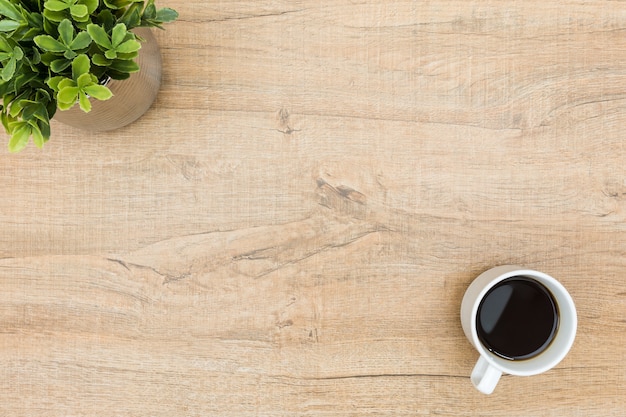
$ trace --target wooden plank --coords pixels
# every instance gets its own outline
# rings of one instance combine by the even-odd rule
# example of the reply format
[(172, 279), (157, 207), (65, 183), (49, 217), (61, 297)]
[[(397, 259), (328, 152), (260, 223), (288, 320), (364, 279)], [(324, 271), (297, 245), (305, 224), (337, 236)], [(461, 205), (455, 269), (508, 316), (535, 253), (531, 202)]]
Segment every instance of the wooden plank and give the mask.
[[(626, 81), (626, 16), (622, 2), (536, 1), (290, 1), (236, 2), (161, 0), (160, 5), (179, 9), (181, 20), (156, 33), (164, 56), (164, 82), (156, 104), (140, 121), (110, 134), (87, 134), (53, 121), (53, 138), (42, 152), (32, 147), (17, 155), (0, 152), (0, 405), (0, 415), (77, 416), (409, 416), (422, 415), (467, 416), (620, 416), (626, 408), (623, 386), (626, 381), (625, 178), (623, 134)], [(483, 270), (507, 262), (538, 269), (557, 277), (571, 292), (579, 310), (579, 333), (570, 355), (551, 372), (531, 378), (504, 377), (491, 397), (480, 395), (468, 380), (477, 355), (462, 333), (458, 313), (465, 287)]]

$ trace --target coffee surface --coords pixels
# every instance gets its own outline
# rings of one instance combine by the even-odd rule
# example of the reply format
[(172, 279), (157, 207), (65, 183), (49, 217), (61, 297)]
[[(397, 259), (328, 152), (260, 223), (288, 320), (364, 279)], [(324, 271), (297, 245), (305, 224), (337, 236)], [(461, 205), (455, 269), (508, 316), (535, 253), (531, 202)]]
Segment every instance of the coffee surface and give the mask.
[(503, 358), (511, 360), (520, 360), (532, 358), (545, 350), (553, 339), (558, 327), (558, 309), (553, 297), (549, 290), (535, 280), (524, 277), (513, 277), (500, 282), (487, 293), (479, 306), (477, 320), (477, 330), (479, 339), (488, 350)]

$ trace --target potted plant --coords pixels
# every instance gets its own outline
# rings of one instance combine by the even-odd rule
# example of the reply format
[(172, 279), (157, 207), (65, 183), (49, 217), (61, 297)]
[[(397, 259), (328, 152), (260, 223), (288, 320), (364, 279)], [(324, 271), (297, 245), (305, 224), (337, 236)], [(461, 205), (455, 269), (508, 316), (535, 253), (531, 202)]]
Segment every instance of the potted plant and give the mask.
[[(133, 90), (127, 97), (141, 98), (142, 92), (133, 87), (132, 77), (144, 72), (142, 61), (142, 43), (147, 40), (156, 45), (149, 28), (154, 27), (162, 28), (162, 23), (174, 21), (178, 16), (177, 12), (169, 8), (157, 9), (152, 0), (0, 0), (0, 96), (0, 116), (4, 127), (9, 136), (9, 151), (16, 152), (22, 150), (31, 138), (39, 149), (50, 139), (50, 119), (75, 107), (83, 114), (88, 113), (100, 103), (118, 96), (111, 84), (118, 82), (118, 91), (123, 92), (126, 84)], [(159, 67), (158, 81), (160, 82), (160, 55), (157, 47), (152, 47), (158, 59), (152, 59)], [(154, 98), (159, 87), (153, 84), (146, 93)]]

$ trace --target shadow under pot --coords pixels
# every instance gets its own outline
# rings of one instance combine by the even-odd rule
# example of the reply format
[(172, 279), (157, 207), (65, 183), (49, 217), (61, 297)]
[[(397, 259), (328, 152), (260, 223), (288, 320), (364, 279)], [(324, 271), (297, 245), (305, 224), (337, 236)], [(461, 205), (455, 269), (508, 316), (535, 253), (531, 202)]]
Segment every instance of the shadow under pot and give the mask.
[(86, 113), (77, 105), (66, 111), (57, 110), (53, 119), (65, 124), (87, 131), (97, 132), (114, 130), (130, 124), (146, 113), (156, 98), (161, 84), (162, 66), (160, 51), (156, 39), (149, 28), (140, 27), (132, 30), (136, 35), (144, 39), (136, 61), (140, 68), (138, 72), (132, 73), (127, 80), (118, 80), (110, 79), (104, 83), (113, 93), (113, 97), (105, 101), (91, 100), (92, 108), (90, 112)]

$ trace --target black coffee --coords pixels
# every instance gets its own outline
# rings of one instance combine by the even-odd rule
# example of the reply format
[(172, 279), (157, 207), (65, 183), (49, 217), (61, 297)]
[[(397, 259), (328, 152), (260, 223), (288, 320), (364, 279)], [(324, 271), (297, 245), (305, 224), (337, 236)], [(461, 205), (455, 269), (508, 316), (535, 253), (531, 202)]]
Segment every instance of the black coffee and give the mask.
[(488, 350), (503, 358), (511, 360), (521, 360), (530, 358), (537, 355), (546, 349), (554, 337), (558, 326), (558, 311), (556, 303), (551, 293), (543, 285), (532, 279), (520, 276), (504, 280), (495, 286), (486, 294), (478, 308), (477, 329), (479, 339)]

